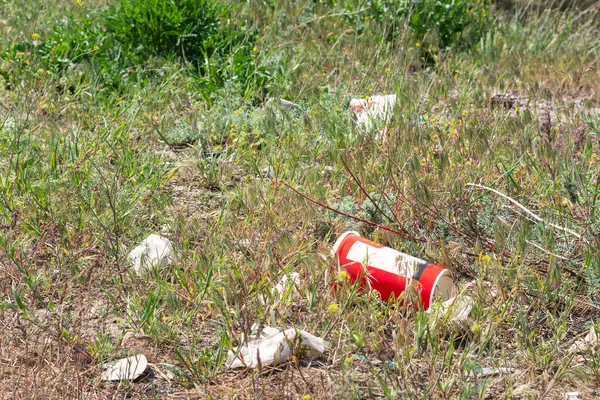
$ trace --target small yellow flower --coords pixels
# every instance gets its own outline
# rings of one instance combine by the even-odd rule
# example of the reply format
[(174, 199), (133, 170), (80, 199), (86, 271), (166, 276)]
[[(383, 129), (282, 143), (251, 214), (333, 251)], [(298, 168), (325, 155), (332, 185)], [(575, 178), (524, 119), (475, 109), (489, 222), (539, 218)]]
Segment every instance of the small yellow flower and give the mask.
[(391, 69), (389, 68), (387, 68), (386, 67), (385, 72), (389, 74), (390, 72), (391, 74)]
[(351, 357), (347, 357), (344, 359), (344, 363), (348, 365), (351, 365), (353, 363), (353, 359)]
[(51, 75), (53, 73), (49, 70), (47, 70), (46, 73), (47, 75)]
[(337, 304), (333, 303), (328, 306), (328, 311), (333, 314), (337, 313), (339, 310), (339, 306)]
[(83, 0), (76, 0), (76, 3), (78, 6), (82, 6), (84, 4)]
[(303, 396), (302, 399), (303, 400), (311, 400), (311, 395), (309, 394), (307, 394)]
[(96, 43), (93, 47), (93, 49), (92, 49), (94, 52), (99, 50), (100, 48)]
[(491, 257), (488, 255), (482, 255), (481, 257), (480, 255), (480, 260), (482, 263), (486, 263), (486, 264), (490, 262), (491, 262)]
[(370, 98), (370, 96), (365, 96), (365, 100), (366, 98), (367, 102)]
[(480, 324), (475, 324), (471, 327), (471, 331), (475, 334), (476, 334), (480, 333), (482, 328)]
[(23, 52), (17, 52), (16, 55), (17, 58), (21, 58), (25, 56), (25, 53)]
[(569, 201), (565, 198), (563, 198), (561, 204), (562, 202), (562, 206), (564, 207), (567, 207), (569, 205)]
[(37, 72), (40, 74), (44, 74), (45, 70), (43, 68), (39, 68)]
[(33, 35), (32, 33), (32, 39), (34, 40), (38, 40), (42, 37), (37, 33), (34, 33)]
[(418, 42), (416, 42), (415, 46), (418, 47), (420, 47), (420, 43)]
[(340, 281), (345, 281), (348, 277), (348, 272), (346, 271), (340, 271), (338, 275)]
[(515, 110), (516, 114), (519, 114), (520, 112), (520, 111), (519, 107), (516, 107)]
[(254, 47), (253, 48), (253, 52), (257, 52), (258, 51), (256, 46)]

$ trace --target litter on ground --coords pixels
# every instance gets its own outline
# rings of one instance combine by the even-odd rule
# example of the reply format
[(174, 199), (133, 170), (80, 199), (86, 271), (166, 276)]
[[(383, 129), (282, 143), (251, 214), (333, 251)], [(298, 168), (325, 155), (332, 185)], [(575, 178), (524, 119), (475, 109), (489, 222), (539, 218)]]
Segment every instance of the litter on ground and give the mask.
[(133, 381), (142, 375), (148, 367), (148, 362), (146, 358), (143, 354), (133, 356), (118, 360), (114, 362), (104, 364), (101, 366), (105, 369), (102, 374), (102, 380), (108, 381), (125, 380), (129, 380)]
[[(297, 288), (300, 283), (299, 274), (295, 272), (283, 275), (277, 285), (271, 289), (271, 295), (274, 302), (278, 302), (285, 298), (288, 300), (294, 300), (298, 293)], [(259, 298), (260, 303), (263, 305), (267, 304), (267, 298), (261, 295)], [(288, 295), (286, 298), (286, 293)]]
[(326, 351), (328, 345), (326, 341), (303, 330), (299, 330), (294, 328), (287, 329), (282, 331), (276, 328), (268, 327), (264, 327), (261, 334), (253, 340), (237, 349), (229, 351), (225, 366), (230, 369), (246, 367), (252, 369), (262, 366), (276, 366), (290, 360), (292, 356), (292, 347), (295, 341), (299, 340), (301, 344), (315, 351), (320, 354)]
[(369, 131), (375, 127), (381, 129), (385, 135), (386, 126), (391, 120), (393, 114), (393, 110), (396, 103), (396, 94), (391, 94), (389, 95), (379, 95), (361, 99), (355, 98), (350, 101), (349, 106), (353, 113), (358, 126), (365, 131)]
[(132, 250), (129, 254), (129, 258), (133, 261), (135, 271), (139, 276), (153, 268), (163, 268), (170, 264), (172, 260), (171, 254), (173, 250), (171, 242), (165, 238), (155, 234), (151, 234), (139, 245)]

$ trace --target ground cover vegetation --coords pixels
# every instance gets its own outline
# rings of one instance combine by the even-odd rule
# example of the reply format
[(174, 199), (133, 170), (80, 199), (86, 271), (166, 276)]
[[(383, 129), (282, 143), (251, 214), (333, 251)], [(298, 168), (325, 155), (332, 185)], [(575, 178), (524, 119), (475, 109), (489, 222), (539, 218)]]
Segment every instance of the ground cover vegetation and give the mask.
[[(578, 391), (586, 398), (595, 398), (600, 388), (600, 357), (593, 346), (575, 354), (568, 349), (599, 322), (600, 275), (599, 41), (598, 6), (590, 3), (482, 0), (168, 0), (78, 0), (74, 1), (0, 0), (0, 328), (0, 398), (295, 398), (302, 399), (355, 398), (560, 398), (562, 392)], [(450, 269), (461, 289), (468, 285), (476, 303), (467, 326), (430, 325), (426, 312), (398, 301), (384, 302), (330, 273), (332, 243), (347, 229), (359, 230), (366, 237)], [(326, 339), (332, 346), (317, 363), (305, 364), (299, 348), (293, 361), (275, 368), (229, 371), (223, 366), (228, 352), (254, 324), (300, 328)], [(398, 96), (385, 136), (356, 127), (347, 106), (350, 99), (392, 93)], [(138, 277), (126, 254), (152, 232), (171, 239), (176, 253), (172, 265)], [(137, 382), (101, 382), (101, 363), (142, 352), (153, 367)], [(285, 273), (299, 272), (298, 296), (272, 297), (270, 289)], [(469, 183), (488, 186), (518, 202), (541, 218), (535, 218), (503, 197)], [(512, 367), (511, 373), (482, 377), (477, 373), (488, 367)], [(299, 104), (304, 111), (291, 111), (278, 104), (282, 98)], [(415, 240), (375, 227), (368, 221), (411, 235)], [(315, 202), (366, 220), (350, 219)], [(489, 284), (498, 288), (497, 296), (490, 296)]]

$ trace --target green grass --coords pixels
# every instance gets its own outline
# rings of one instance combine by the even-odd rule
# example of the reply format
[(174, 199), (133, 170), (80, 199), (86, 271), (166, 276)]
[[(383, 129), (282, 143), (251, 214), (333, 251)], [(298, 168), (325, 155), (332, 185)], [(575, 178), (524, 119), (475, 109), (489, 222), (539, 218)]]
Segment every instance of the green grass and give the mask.
[[(562, 392), (577, 391), (593, 399), (600, 389), (600, 360), (595, 350), (572, 356), (567, 349), (599, 321), (597, 298), (600, 291), (600, 185), (598, 80), (600, 47), (597, 10), (541, 9), (534, 3), (517, 2), (507, 9), (494, 2), (489, 9), (489, 28), (470, 46), (431, 47), (426, 53), (408, 19), (394, 20), (395, 35), (389, 36), (390, 22), (372, 11), (390, 2), (251, 1), (231, 9), (216, 40), (227, 42), (202, 67), (174, 54), (146, 54), (121, 44), (106, 27), (93, 21), (117, 3), (0, 1), (0, 174), (0, 388), (1, 398), (324, 398), (560, 398)], [(470, 292), (477, 302), (466, 327), (431, 325), (423, 311), (359, 292), (349, 284), (336, 290), (327, 280), (333, 241), (347, 229), (356, 229), (371, 239), (451, 269), (461, 287), (474, 280)], [(326, 338), (332, 345), (319, 367), (290, 363), (273, 370), (229, 372), (223, 366), (227, 353), (256, 322), (281, 328), (296, 327)], [(394, 93), (399, 97), (386, 139), (356, 129), (346, 108), (349, 98)], [(169, 238), (177, 251), (171, 267), (138, 278), (127, 259), (128, 252), (152, 232)], [(100, 383), (100, 363), (143, 352), (156, 371), (137, 383)], [(299, 294), (294, 301), (259, 302), (287, 271), (300, 273)], [(286, 187), (285, 182), (316, 201), (417, 237), (416, 242), (320, 208)], [(536, 221), (498, 195), (469, 186), (470, 182), (492, 187), (524, 205), (544, 220)], [(497, 366), (516, 368), (515, 373), (474, 379), (469, 372)], [(293, 113), (266, 101), (273, 96), (300, 103), (306, 113)], [(66, 58), (36, 44), (58, 39), (71, 46)], [(512, 109), (491, 100), (498, 92), (514, 96)], [(88, 30), (56, 35), (56, 27), (90, 25)], [(578, 232), (582, 240), (551, 227), (550, 223)], [(486, 281), (500, 288), (498, 297), (490, 298)]]

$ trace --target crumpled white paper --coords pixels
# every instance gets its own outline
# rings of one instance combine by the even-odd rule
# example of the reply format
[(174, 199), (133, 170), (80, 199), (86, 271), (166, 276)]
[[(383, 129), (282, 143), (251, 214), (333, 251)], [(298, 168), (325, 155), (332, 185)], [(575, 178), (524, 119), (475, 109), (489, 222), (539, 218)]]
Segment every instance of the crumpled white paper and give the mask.
[(172, 260), (171, 254), (173, 250), (171, 242), (165, 238), (155, 234), (151, 234), (139, 245), (130, 252), (128, 256), (133, 262), (135, 272), (139, 275), (149, 271), (153, 268), (163, 268), (170, 264)]
[[(297, 297), (298, 292), (297, 288), (300, 283), (299, 273), (294, 272), (292, 273), (283, 275), (278, 284), (274, 286), (271, 290), (271, 295), (274, 301), (277, 302), (284, 298), (284, 295), (290, 291), (287, 300), (293, 300)], [(258, 299), (262, 305), (267, 304), (267, 296), (260, 295)]]
[(434, 322), (444, 322), (446, 323), (463, 325), (469, 322), (469, 316), (475, 304), (475, 300), (469, 296), (461, 294), (446, 301), (440, 304), (433, 304), (427, 311), (427, 313), (434, 317)]
[(370, 97), (367, 99), (351, 99), (349, 106), (355, 116), (357, 125), (366, 131), (370, 131), (374, 126), (384, 130), (385, 132), (385, 127), (390, 121), (393, 114), (393, 110), (396, 102), (396, 94), (391, 94), (389, 95), (379, 95)]
[(135, 380), (144, 373), (148, 365), (147, 358), (142, 354), (133, 356), (118, 360), (114, 362), (102, 364), (102, 366), (105, 370), (102, 374), (102, 380), (108, 381), (123, 380)]
[(292, 356), (292, 350), (290, 346), (295, 340), (299, 340), (301, 344), (322, 354), (328, 347), (328, 343), (322, 339), (311, 334), (303, 330), (299, 330), (294, 328), (283, 330), (266, 326), (258, 337), (254, 334), (255, 339), (250, 341), (245, 345), (240, 348), (229, 351), (225, 366), (230, 369), (245, 367), (254, 369), (260, 366), (275, 366), (288, 361)]

